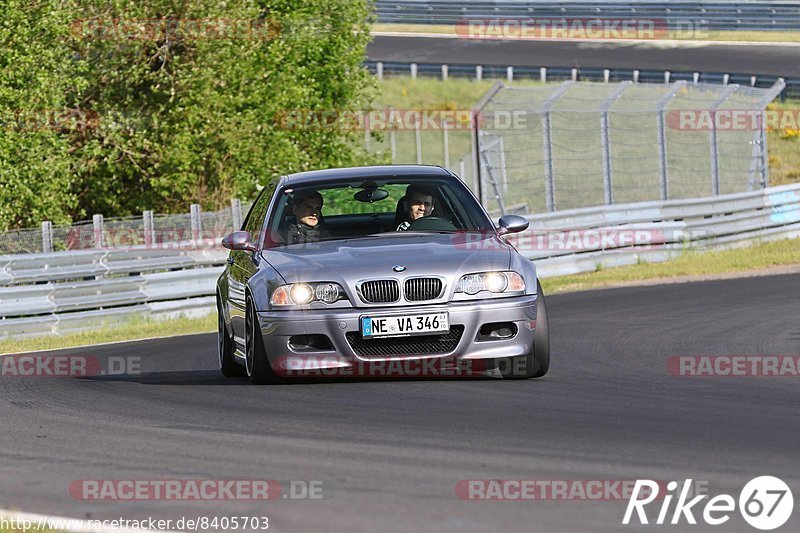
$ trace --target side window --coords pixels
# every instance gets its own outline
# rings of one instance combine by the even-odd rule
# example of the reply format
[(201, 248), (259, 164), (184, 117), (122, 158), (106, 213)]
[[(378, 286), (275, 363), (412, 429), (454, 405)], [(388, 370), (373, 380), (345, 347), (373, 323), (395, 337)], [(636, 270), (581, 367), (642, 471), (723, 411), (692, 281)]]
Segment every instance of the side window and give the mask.
[(243, 224), (243, 229), (251, 234), (252, 238), (260, 244), (262, 240), (262, 232), (268, 207), (275, 190), (275, 184), (264, 188), (259, 195), (250, 210)]

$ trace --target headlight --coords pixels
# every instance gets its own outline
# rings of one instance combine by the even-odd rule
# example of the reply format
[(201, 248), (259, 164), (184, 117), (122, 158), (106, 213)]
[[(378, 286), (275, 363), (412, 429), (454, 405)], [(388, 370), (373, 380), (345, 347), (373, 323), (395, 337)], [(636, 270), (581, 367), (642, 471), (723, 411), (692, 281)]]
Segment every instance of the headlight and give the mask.
[(329, 304), (348, 299), (339, 284), (326, 282), (324, 283), (302, 283), (283, 285), (274, 290), (270, 298), (270, 305), (277, 307), (305, 305), (317, 301)]
[(459, 281), (454, 292), (474, 295), (483, 291), (487, 291), (493, 293), (509, 293), (524, 292), (525, 288), (525, 283), (521, 276), (515, 272), (510, 271), (506, 272), (485, 272), (465, 275)]

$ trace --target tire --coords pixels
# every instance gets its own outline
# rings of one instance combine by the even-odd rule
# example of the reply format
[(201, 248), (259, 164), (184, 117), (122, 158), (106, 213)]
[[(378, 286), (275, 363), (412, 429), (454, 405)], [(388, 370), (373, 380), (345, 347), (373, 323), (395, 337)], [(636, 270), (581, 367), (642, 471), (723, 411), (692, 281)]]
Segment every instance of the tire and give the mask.
[(251, 298), (248, 295), (246, 305), (245, 332), (246, 372), (252, 383), (258, 385), (278, 383), (279, 379), (270, 366), (268, 362), (258, 321), (258, 316)]
[[(533, 346), (526, 356), (512, 359), (509, 365), (505, 368), (501, 368), (501, 375), (506, 379), (521, 379), (538, 378), (544, 376), (549, 370), (550, 353), (549, 344), (549, 331), (545, 298), (540, 284), (537, 279), (537, 315)], [(524, 368), (524, 372), (516, 372), (515, 370)]]
[(218, 296), (217, 300), (218, 322), (218, 356), (220, 372), (227, 378), (234, 377), (241, 377), (246, 375), (245, 369), (235, 361), (234, 352), (233, 340), (228, 333), (223, 314), (220, 301)]

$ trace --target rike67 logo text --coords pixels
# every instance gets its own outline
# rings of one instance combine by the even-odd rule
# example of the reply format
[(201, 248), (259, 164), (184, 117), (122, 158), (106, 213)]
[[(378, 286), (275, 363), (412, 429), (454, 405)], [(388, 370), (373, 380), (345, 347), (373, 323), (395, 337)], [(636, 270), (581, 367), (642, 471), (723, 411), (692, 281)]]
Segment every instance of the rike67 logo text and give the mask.
[[(627, 525), (632, 523), (646, 525), (651, 524), (652, 516), (648, 517), (645, 507), (659, 499), (660, 507), (654, 524), (698, 524), (696, 514), (708, 525), (722, 525), (729, 521), (736, 510), (737, 503), (733, 496), (726, 494), (718, 495), (701, 504), (709, 495), (702, 494), (689, 499), (692, 480), (687, 478), (682, 485), (675, 481), (667, 483), (667, 492), (663, 499), (659, 498), (659, 483), (651, 480), (637, 480), (627, 506), (622, 523)], [(793, 495), (787, 484), (778, 478), (770, 476), (760, 476), (749, 481), (740, 492), (738, 500), (738, 509), (743, 519), (753, 527), (762, 530), (773, 530), (785, 524), (791, 515), (793, 508)], [(677, 495), (677, 501), (672, 509), (672, 503)], [(652, 507), (658, 508), (658, 503)]]

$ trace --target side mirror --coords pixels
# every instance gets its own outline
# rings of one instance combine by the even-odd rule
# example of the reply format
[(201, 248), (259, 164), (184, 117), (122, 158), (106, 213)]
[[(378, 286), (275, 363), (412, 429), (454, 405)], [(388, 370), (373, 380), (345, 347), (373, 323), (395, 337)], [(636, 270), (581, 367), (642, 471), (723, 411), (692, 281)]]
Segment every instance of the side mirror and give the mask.
[(505, 215), (499, 219), (499, 226), (498, 235), (503, 235), (511, 233), (515, 233), (523, 231), (527, 229), (529, 225), (529, 221), (524, 217), (517, 215)]
[(235, 231), (222, 239), (221, 243), (224, 248), (231, 250), (256, 252), (258, 246), (252, 242), (252, 237), (250, 233), (246, 231)]

